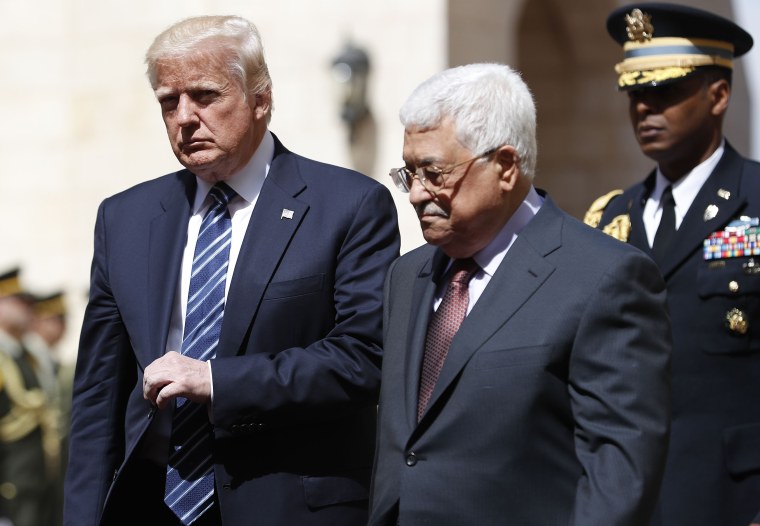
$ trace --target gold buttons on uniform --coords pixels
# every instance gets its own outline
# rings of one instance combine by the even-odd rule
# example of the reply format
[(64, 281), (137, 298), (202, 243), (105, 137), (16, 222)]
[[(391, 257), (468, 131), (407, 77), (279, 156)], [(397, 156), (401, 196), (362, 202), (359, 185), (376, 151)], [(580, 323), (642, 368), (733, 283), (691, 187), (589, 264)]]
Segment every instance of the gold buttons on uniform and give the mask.
[(6, 500), (12, 500), (16, 498), (17, 492), (16, 486), (12, 483), (8, 482), (3, 482), (0, 486), (0, 497)]
[(728, 286), (730, 292), (735, 293), (739, 291), (739, 284), (737, 281), (731, 280)]
[(734, 308), (726, 313), (726, 325), (729, 330), (740, 335), (746, 334), (748, 329), (748, 320), (745, 314), (741, 310)]

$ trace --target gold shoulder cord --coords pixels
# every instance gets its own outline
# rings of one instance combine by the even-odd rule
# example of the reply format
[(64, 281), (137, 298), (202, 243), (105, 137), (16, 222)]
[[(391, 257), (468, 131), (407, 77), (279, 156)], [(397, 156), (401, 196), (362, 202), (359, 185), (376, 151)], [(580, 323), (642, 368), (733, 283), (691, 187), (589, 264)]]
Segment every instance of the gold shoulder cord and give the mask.
[(53, 475), (58, 468), (60, 457), (59, 435), (55, 412), (51, 411), (46, 405), (46, 397), (42, 389), (38, 388), (27, 389), (15, 360), (4, 353), (0, 351), (0, 390), (4, 390), (10, 402), (11, 410), (0, 418), (0, 442), (9, 443), (17, 441), (23, 438), (40, 426), (43, 433), (42, 438), (48, 472)]
[[(599, 226), (603, 213), (610, 201), (615, 197), (622, 194), (622, 190), (618, 189), (610, 192), (596, 199), (586, 213), (584, 217), (584, 223), (594, 228)], [(603, 227), (602, 231), (608, 235), (623, 242), (627, 242), (630, 236), (631, 226), (630, 216), (627, 214), (622, 214), (613, 218), (608, 224)]]
[(616, 189), (596, 199), (587, 211), (584, 217), (584, 223), (594, 228), (598, 227), (605, 209), (611, 200), (615, 197), (623, 193), (623, 189)]
[(38, 388), (26, 389), (20, 372), (14, 360), (4, 353), (0, 353), (0, 374), (3, 378), (3, 388), (10, 401), (11, 411), (0, 419), (0, 442), (14, 442), (29, 434), (40, 424), (40, 413), (44, 410), (45, 400), (44, 393)]

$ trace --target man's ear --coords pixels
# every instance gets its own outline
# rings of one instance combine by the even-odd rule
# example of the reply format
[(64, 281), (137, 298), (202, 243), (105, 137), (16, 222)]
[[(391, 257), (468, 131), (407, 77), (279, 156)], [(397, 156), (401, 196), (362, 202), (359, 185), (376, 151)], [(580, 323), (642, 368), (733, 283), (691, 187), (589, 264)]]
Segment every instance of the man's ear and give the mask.
[(501, 181), (507, 191), (511, 191), (516, 185), (519, 180), (521, 174), (520, 165), (520, 158), (514, 147), (510, 145), (504, 145), (497, 150), (494, 154), (496, 162), (500, 172)]
[(260, 94), (254, 95), (254, 100), (252, 105), (252, 109), (256, 117), (261, 119), (265, 119), (270, 110), (271, 106), (271, 91), (267, 91)]
[(731, 88), (729, 82), (725, 79), (720, 79), (711, 83), (708, 89), (709, 96), (711, 97), (712, 109), (712, 114), (715, 116), (721, 116), (727, 111), (730, 100)]

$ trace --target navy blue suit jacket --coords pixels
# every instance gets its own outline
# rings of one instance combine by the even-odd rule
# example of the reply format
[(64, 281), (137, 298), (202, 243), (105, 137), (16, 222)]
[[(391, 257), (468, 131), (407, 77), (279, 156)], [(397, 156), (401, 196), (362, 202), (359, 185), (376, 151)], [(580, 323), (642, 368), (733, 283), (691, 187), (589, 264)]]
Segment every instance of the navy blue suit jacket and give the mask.
[[(309, 160), (288, 151), (277, 141), (274, 159), (247, 229), (230, 287), (216, 359), (212, 360), (215, 476), (224, 525), (248, 524), (252, 516), (258, 525), (290, 524), (309, 525), (360, 524), (366, 520), (366, 502), (374, 442), (375, 408), (380, 380), (382, 288), (387, 268), (399, 252), (399, 236), (394, 205), (386, 187), (355, 172)], [(82, 329), (74, 390), (70, 462), (67, 476), (65, 513), (67, 526), (94, 526), (123, 489), (121, 475), (138, 455), (140, 442), (154, 415), (142, 394), (142, 371), (164, 353), (197, 180), (184, 170), (144, 183), (103, 201), (96, 223), (90, 297)], [(283, 209), (294, 211), (291, 218), (283, 217)]]

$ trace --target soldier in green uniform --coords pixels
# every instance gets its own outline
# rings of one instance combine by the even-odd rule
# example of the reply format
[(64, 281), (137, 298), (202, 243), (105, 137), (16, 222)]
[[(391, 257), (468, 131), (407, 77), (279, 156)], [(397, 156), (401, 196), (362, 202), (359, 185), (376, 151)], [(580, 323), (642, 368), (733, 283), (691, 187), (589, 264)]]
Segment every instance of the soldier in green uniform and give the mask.
[(18, 269), (0, 275), (0, 516), (6, 515), (14, 526), (40, 526), (44, 524), (46, 502), (45, 498), (51, 461), (45, 452), (45, 446), (51, 449), (56, 438), (50, 431), (52, 423), (48, 412), (46, 395), (40, 387), (34, 367), (34, 362), (22, 343), (22, 339), (32, 319), (31, 298), (22, 292), (18, 277)]
[(731, 100), (733, 60), (752, 48), (753, 38), (731, 20), (686, 6), (655, 3), (637, 3), (614, 10), (607, 19), (607, 31), (623, 48), (624, 60), (615, 66), (620, 90), (628, 94), (630, 118), (639, 148), (657, 165), (645, 180), (626, 190), (614, 192), (597, 201), (587, 215), (587, 222), (652, 255), (667, 283), (668, 303), (673, 331), (672, 380), (672, 425), (665, 473), (652, 526), (743, 526), (760, 523), (760, 244), (760, 164), (741, 156), (723, 136), (723, 121)]

